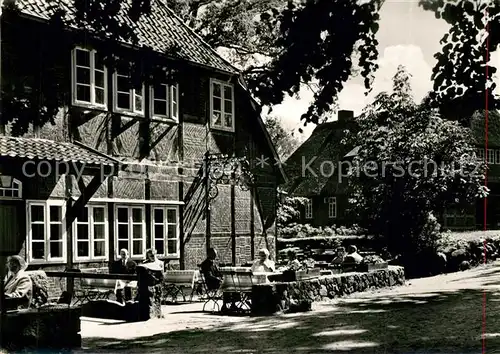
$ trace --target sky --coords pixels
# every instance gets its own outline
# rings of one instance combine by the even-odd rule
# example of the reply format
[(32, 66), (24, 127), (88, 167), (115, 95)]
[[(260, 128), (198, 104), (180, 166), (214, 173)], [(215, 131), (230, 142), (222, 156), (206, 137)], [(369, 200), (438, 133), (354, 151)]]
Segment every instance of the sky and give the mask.
[[(375, 76), (373, 91), (368, 97), (364, 95), (365, 90), (361, 78), (353, 78), (346, 83), (338, 101), (340, 109), (351, 110), (357, 115), (361, 113), (362, 109), (369, 103), (377, 93), (390, 90), (392, 86), (392, 79), (399, 64), (405, 65), (412, 77), (411, 82), (415, 100), (419, 101), (432, 89), (431, 74), (436, 61), (434, 54), (440, 51), (441, 47), (439, 41), (448, 30), (449, 26), (444, 20), (436, 19), (433, 12), (423, 10), (418, 4), (418, 0), (386, 0), (380, 12), (379, 30), (376, 36), (379, 43), (379, 68)], [(301, 140), (305, 140), (316, 126), (310, 123), (304, 128), (300, 118), (301, 114), (305, 112), (312, 98), (312, 92), (305, 88), (300, 94), (300, 99), (288, 98), (280, 105), (274, 106), (272, 114), (281, 118), (284, 126), (290, 130), (296, 131), (300, 128), (305, 129), (303, 134), (294, 134)], [(335, 115), (330, 119), (335, 120)]]

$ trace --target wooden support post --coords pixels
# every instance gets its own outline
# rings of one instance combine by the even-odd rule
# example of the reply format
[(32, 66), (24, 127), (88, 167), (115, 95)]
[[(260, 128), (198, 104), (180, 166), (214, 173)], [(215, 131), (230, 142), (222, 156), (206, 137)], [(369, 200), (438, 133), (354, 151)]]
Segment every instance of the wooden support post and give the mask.
[[(236, 266), (236, 230), (235, 211), (236, 213), (235, 206), (235, 187), (234, 183), (232, 184), (231, 185), (230, 201), (231, 207), (230, 205), (231, 221), (231, 235), (232, 257), (232, 262), (233, 266)], [(232, 179), (234, 182), (234, 175), (233, 173)]]
[[(65, 178), (66, 206), (66, 214), (65, 218), (66, 222), (66, 236), (67, 240), (66, 244), (66, 266), (69, 270), (73, 268), (73, 221), (79, 213), (83, 208), (84, 206), (77, 210), (73, 210), (72, 187), (73, 184), (72, 179), (72, 175), (66, 173)], [(74, 278), (66, 278), (66, 291), (70, 294), (74, 293)], [(82, 194), (86, 191), (80, 191)], [(76, 214), (73, 218), (72, 214)]]
[(255, 222), (254, 205), (255, 201), (254, 199), (254, 195), (256, 191), (255, 187), (252, 186), (250, 190), (250, 227), (251, 247), (251, 260), (255, 259)]
[[(154, 249), (155, 247), (154, 241), (152, 241), (152, 234), (154, 230), (152, 230), (152, 218), (154, 217), (152, 214), (152, 205), (147, 205), (145, 209), (146, 232), (146, 247)], [(148, 175), (147, 166), (146, 168), (146, 175), (147, 177), (144, 182), (145, 184), (145, 200), (151, 200), (151, 182)], [(163, 253), (160, 249), (155, 251)]]
[(108, 252), (109, 256), (108, 261), (108, 269), (110, 273), (112, 270), (112, 266), (118, 251), (115, 247), (115, 240), (116, 238), (114, 226), (114, 217), (115, 219), (114, 211), (115, 203), (108, 203), (108, 214), (107, 218), (108, 224), (108, 234), (109, 238), (108, 243)]
[[(179, 238), (180, 246), (179, 244), (180, 250), (179, 261), (181, 270), (185, 270), (184, 249), (184, 205), (179, 205), (178, 211), (179, 215), (179, 231), (180, 233)], [(183, 181), (179, 181), (178, 184), (179, 201), (183, 201), (184, 193), (184, 186)]]
[(4, 279), (6, 271), (5, 270), (6, 258), (3, 252), (1, 253), (0, 254), (0, 348), (4, 348), (3, 347), (4, 342), (3, 333), (5, 333), (4, 329), (6, 314), (5, 304), (4, 283)]
[(209, 168), (210, 170), (209, 161), (209, 156), (208, 151), (205, 156), (204, 172), (205, 184), (205, 188), (206, 190), (205, 195), (206, 203), (205, 207), (206, 235), (206, 249), (207, 255), (211, 245), (211, 210), (210, 206), (211, 202), (209, 195), (210, 187)]

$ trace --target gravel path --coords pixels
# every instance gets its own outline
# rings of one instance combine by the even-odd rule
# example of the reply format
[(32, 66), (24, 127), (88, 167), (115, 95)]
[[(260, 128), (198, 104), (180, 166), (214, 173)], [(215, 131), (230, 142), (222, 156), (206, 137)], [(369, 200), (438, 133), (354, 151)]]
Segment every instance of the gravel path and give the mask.
[[(125, 351), (133, 353), (355, 353), (482, 353), (482, 332), (486, 333), (486, 353), (500, 353), (500, 263), (463, 272), (409, 281), (406, 286), (356, 294), (349, 297), (315, 304), (312, 312), (261, 318), (217, 316), (201, 312), (201, 303), (165, 307), (166, 319), (149, 321), (145, 323), (116, 323), (93, 320), (82, 320), (82, 335), (87, 352), (112, 352)], [(486, 325), (483, 329), (483, 302), (486, 310)]]

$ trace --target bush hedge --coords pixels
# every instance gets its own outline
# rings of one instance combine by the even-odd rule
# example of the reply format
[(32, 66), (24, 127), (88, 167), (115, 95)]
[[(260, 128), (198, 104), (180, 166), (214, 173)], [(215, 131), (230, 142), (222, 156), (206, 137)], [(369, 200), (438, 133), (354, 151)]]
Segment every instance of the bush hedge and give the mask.
[(325, 227), (314, 227), (308, 224), (297, 224), (295, 223), (279, 229), (279, 237), (285, 239), (307, 238), (314, 237), (323, 237), (346, 236), (365, 236), (367, 231), (355, 225), (351, 227), (340, 226), (338, 227), (334, 225)]

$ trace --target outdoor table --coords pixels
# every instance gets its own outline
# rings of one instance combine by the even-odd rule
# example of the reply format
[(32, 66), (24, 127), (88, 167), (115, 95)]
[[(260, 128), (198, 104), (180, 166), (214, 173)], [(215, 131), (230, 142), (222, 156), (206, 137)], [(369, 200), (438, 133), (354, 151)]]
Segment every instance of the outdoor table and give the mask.
[(247, 310), (251, 311), (251, 303), (250, 301), (253, 285), (270, 283), (272, 280), (269, 278), (282, 276), (283, 272), (260, 272), (252, 273), (250, 268), (241, 269), (241, 267), (237, 267), (233, 268), (229, 268), (221, 269), (223, 276), (221, 287), (223, 294), (223, 311), (232, 312), (239, 312)]

